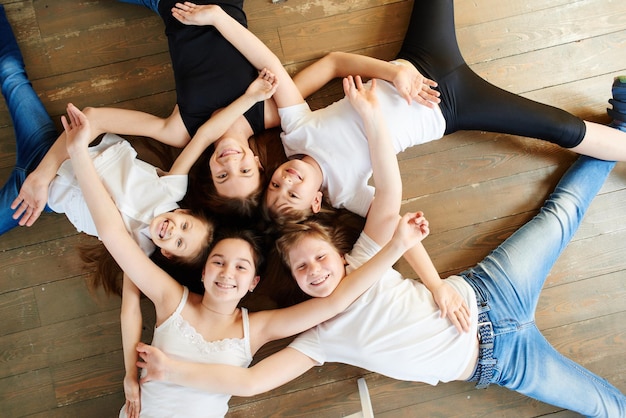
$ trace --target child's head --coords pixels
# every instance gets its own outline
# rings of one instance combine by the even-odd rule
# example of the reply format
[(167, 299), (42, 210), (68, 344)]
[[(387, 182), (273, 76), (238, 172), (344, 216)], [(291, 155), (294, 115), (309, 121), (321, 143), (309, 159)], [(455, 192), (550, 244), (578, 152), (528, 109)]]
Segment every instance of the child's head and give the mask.
[(214, 229), (214, 223), (200, 212), (194, 212), (188, 209), (176, 209), (176, 210), (158, 215), (151, 222), (149, 228), (151, 239), (165, 257), (174, 262), (191, 266), (202, 264), (206, 259), (209, 247), (213, 239)]
[(299, 221), (307, 218), (311, 215), (321, 210), (323, 197), (321, 190), (323, 179), (321, 173), (310, 164), (300, 159), (293, 159), (284, 163), (276, 169), (270, 180), (266, 191), (265, 202), (266, 209), (270, 218), (282, 224), (286, 221)]
[(338, 239), (337, 230), (312, 220), (286, 225), (281, 236), (276, 242), (276, 246), (282, 258), (301, 290), (308, 295), (314, 297), (324, 297), (331, 294), (345, 275), (345, 266), (344, 251), (340, 251), (336, 243)]
[(248, 145), (242, 145), (240, 141), (226, 137), (216, 143), (214, 151), (209, 160), (209, 168), (211, 172), (212, 181), (218, 194), (223, 197), (240, 199), (249, 196), (259, 189), (262, 183), (261, 178), (262, 167), (260, 163), (259, 159)]
[(209, 252), (202, 274), (205, 290), (222, 297), (231, 295), (236, 299), (240, 299), (255, 288), (260, 279), (258, 273), (264, 261), (260, 240), (258, 236), (251, 230), (222, 230), (216, 238)]
[(229, 143), (226, 137), (215, 149), (205, 153), (197, 162), (190, 172), (189, 181), (189, 192), (186, 198), (193, 201), (193, 207), (204, 207), (214, 214), (219, 216), (238, 217), (246, 219), (252, 218), (258, 215), (260, 203), (266, 181), (264, 169), (249, 147), (244, 150), (240, 145), (237, 152), (231, 148), (223, 149), (220, 145)]

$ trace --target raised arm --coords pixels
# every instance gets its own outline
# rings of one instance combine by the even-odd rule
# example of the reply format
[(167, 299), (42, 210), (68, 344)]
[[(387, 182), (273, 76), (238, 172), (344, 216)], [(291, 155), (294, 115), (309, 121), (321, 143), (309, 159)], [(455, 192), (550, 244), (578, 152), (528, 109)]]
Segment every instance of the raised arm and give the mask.
[(222, 136), (234, 123), (239, 118), (253, 105), (257, 102), (265, 100), (271, 97), (274, 93), (278, 85), (276, 77), (268, 70), (264, 69), (256, 80), (254, 80), (244, 94), (229, 105), (218, 112), (202, 125), (189, 143), (182, 151), (173, 164), (169, 172), (171, 174), (188, 174), (192, 166), (205, 150), (210, 145)]
[(293, 105), (303, 103), (304, 99), (291, 78), (276, 55), (260, 40), (256, 36), (216, 5), (197, 5), (190, 2), (177, 3), (172, 10), (173, 16), (182, 23), (188, 25), (212, 25), (238, 50), (242, 53), (249, 62), (258, 69), (266, 68), (276, 75), (279, 85), (273, 98), (279, 108), (287, 107)]
[[(344, 90), (351, 103), (360, 115), (363, 121), (369, 148), (373, 172), (373, 177), (376, 188), (375, 196), (368, 213), (365, 228), (366, 234), (380, 245), (386, 243), (392, 235), (401, 205), (402, 186), (399, 167), (386, 122), (378, 108), (375, 92), (376, 79), (372, 80), (371, 90), (367, 90), (358, 76), (353, 80), (350, 76), (344, 80)], [(404, 257), (433, 295), (434, 299), (440, 308), (442, 317), (447, 316), (459, 331), (467, 331), (469, 327), (469, 310), (465, 301), (457, 291), (442, 280), (421, 241), (405, 253)], [(429, 224), (424, 220), (426, 229)]]
[(68, 153), (71, 159), (73, 168), (100, 238), (120, 267), (142, 292), (153, 301), (157, 310), (157, 317), (164, 317), (174, 311), (182, 294), (182, 287), (148, 258), (127, 231), (118, 210), (99, 177), (88, 152), (88, 145), (90, 141), (90, 131), (89, 122), (85, 115), (70, 103), (67, 109), (70, 121), (64, 116), (62, 122), (65, 129)]
[(439, 92), (432, 89), (438, 83), (423, 76), (411, 65), (397, 65), (371, 57), (362, 55), (342, 52), (332, 52), (302, 70), (294, 77), (294, 81), (303, 96), (307, 97), (322, 87), (332, 79), (344, 77), (351, 75), (360, 75), (365, 78), (376, 78), (392, 82), (396, 87), (399, 93), (410, 104), (412, 100), (429, 107), (433, 107), (433, 103), (440, 103)]
[(360, 76), (349, 76), (343, 80), (344, 92), (352, 105), (359, 114), (363, 122), (369, 150), (372, 167), (374, 183), (376, 187), (375, 195), (368, 212), (364, 228), (364, 232), (379, 245), (385, 245), (391, 238), (398, 222), (402, 196), (402, 185), (399, 166), (386, 121), (379, 107), (376, 95), (376, 79), (372, 80), (370, 89), (366, 88), (363, 84)]

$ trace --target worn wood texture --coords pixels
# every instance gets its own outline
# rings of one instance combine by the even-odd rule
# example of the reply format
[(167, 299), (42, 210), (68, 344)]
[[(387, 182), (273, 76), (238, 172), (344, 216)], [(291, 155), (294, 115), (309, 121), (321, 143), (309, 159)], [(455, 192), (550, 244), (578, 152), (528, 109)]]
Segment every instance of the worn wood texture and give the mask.
[[(113, 417), (123, 402), (123, 369), (119, 323), (119, 300), (90, 292), (74, 246), (90, 238), (77, 233), (62, 215), (45, 214), (32, 229), (19, 228), (0, 237), (0, 409), (6, 417)], [(455, 5), (458, 42), (469, 65), (492, 83), (535, 100), (561, 107), (585, 119), (607, 123), (606, 108), (613, 76), (626, 72), (626, 3), (621, 0), (458, 0)], [(404, 210), (423, 210), (430, 219), (432, 233), (425, 244), (442, 275), (454, 273), (474, 264), (533, 215), (575, 156), (566, 150), (530, 139), (480, 132), (461, 132), (409, 150), (399, 156), (404, 186)], [(109, 0), (82, 2), (66, 0), (1, 0), (17, 35), (33, 85), (56, 122), (69, 101), (79, 106), (115, 105), (167, 116), (176, 102), (171, 67), (161, 20), (146, 9)], [(537, 323), (548, 339), (563, 353), (626, 391), (626, 286), (623, 278), (626, 271), (626, 165), (619, 163), (593, 204), (576, 236), (557, 263), (547, 281), (537, 309)], [(230, 417), (263, 417), (292, 416), (337, 417), (358, 411), (357, 377), (366, 376), (376, 417), (487, 416), (501, 417), (576, 416), (498, 387), (476, 392), (470, 384), (458, 382), (435, 386), (397, 381), (350, 366), (328, 363), (271, 392), (247, 399), (234, 397), (231, 402)], [(292, 74), (329, 51), (345, 50), (390, 60), (399, 49), (413, 3), (409, 0), (289, 0), (274, 4), (269, 0), (245, 0), (250, 28), (276, 53)], [(14, 164), (15, 148), (10, 119), (4, 102), (0, 102), (0, 181), (4, 181)], [(335, 81), (309, 99), (313, 107), (324, 106), (342, 95)], [(142, 301), (145, 314), (144, 340), (150, 341), (154, 315), (149, 301)], [(284, 346), (288, 340), (270, 344), (259, 352), (258, 359)], [(406, 264), (398, 262), (398, 269), (410, 275)]]

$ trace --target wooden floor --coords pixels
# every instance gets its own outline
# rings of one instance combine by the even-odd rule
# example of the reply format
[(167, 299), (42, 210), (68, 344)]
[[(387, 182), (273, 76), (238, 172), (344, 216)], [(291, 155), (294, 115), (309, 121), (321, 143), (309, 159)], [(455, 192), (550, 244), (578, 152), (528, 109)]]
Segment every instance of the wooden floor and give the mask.
[[(46, 215), (31, 229), (15, 229), (0, 238), (0, 415), (7, 417), (114, 417), (123, 402), (123, 369), (119, 323), (119, 299), (90, 294), (74, 246), (84, 240), (61, 215)], [(456, 6), (457, 29), (461, 49), (472, 68), (490, 81), (513, 92), (566, 109), (588, 120), (608, 122), (605, 112), (613, 76), (626, 72), (626, 2), (619, 0), (458, 0)], [(425, 243), (443, 277), (474, 264), (533, 214), (575, 156), (569, 152), (535, 140), (477, 132), (461, 132), (401, 154), (406, 210), (422, 209), (430, 219), (432, 233)], [(174, 105), (173, 81), (162, 22), (147, 10), (109, 0), (83, 2), (64, 0), (1, 0), (18, 38), (34, 86), (55, 121), (69, 101), (79, 106), (116, 105), (167, 115)], [(548, 279), (537, 309), (537, 324), (559, 351), (626, 390), (626, 163), (619, 163), (591, 208), (573, 242), (569, 245)], [(351, 367), (329, 363), (272, 392), (250, 399), (232, 398), (230, 417), (310, 416), (335, 418), (359, 410), (356, 378), (366, 377), (376, 417), (425, 417), (480, 416), (507, 417), (576, 416), (497, 387), (477, 392), (470, 383), (429, 385), (397, 381)], [(273, 5), (270, 0), (245, 0), (251, 30), (264, 40), (293, 72), (330, 50), (354, 51), (389, 59), (398, 51), (413, 2), (396, 0), (289, 0)], [(14, 163), (14, 141), (8, 111), (0, 103), (0, 180), (4, 181)], [(336, 97), (336, 85), (315, 97), (315, 106), (328, 103)], [(144, 340), (149, 341), (152, 327), (149, 302)]]

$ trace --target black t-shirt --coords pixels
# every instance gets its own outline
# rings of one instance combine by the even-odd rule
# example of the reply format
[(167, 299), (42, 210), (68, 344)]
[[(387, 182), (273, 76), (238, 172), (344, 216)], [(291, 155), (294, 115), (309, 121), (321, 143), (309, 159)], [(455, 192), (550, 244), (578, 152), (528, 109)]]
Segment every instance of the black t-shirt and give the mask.
[[(159, 4), (159, 12), (164, 20), (176, 85), (177, 101), (182, 119), (191, 137), (197, 130), (215, 111), (228, 105), (243, 94), (252, 81), (258, 76), (258, 72), (213, 26), (189, 26), (181, 24), (171, 15), (171, 9), (178, 0), (161, 0)], [(196, 4), (218, 4), (231, 16), (247, 28), (247, 21), (243, 8), (243, 1), (220, 2), (199, 0)], [(258, 102), (244, 115), (256, 134), (264, 129), (264, 102)]]

